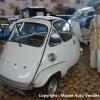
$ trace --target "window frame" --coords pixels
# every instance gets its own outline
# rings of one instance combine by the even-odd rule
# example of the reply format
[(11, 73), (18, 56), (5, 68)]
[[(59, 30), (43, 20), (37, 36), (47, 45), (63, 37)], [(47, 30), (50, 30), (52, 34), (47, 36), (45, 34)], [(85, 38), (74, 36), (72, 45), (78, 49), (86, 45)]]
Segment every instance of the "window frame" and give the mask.
[[(22, 23), (22, 26), (20, 27), (23, 27), (24, 23), (33, 23), (35, 26), (34, 27), (36, 27), (36, 23), (37, 24), (44, 25), (47, 29), (47, 34), (48, 32), (48, 27), (44, 24), (39, 23), (27, 22), (19, 22), (15, 24), (12, 29), (11, 34), (14, 29), (16, 25), (18, 27), (18, 24)], [(35, 28), (34, 28), (34, 32), (32, 34), (28, 34), (22, 35), (18, 34), (17, 38), (15, 39), (18, 39), (29, 36), (34, 35), (36, 34), (33, 34), (38, 32), (35, 32)], [(14, 33), (13, 33), (10, 39), (13, 37)], [(18, 28), (19, 33), (20, 33), (20, 30)], [(45, 32), (41, 32), (39, 33), (43, 33)]]
[[(68, 31), (71, 35), (72, 34), (70, 39), (69, 39), (65, 41), (64, 41), (60, 35), (60, 34), (54, 26), (54, 23), (57, 22), (61, 21), (63, 20), (58, 20), (53, 22), (53, 27), (59, 35), (62, 41), (62, 42), (66, 42), (70, 40), (71, 38), (72, 40), (73, 35), (73, 31), (70, 24), (66, 21), (69, 25), (70, 26), (70, 30)], [(65, 21), (64, 19), (63, 21)]]
[[(47, 28), (47, 32), (42, 32), (38, 32), (40, 33), (39, 35), (37, 31), (36, 33), (35, 30), (35, 26), (34, 28), (34, 32), (31, 34), (19, 35), (20, 31), (18, 33), (15, 39), (13, 40), (14, 33), (13, 31), (15, 31), (14, 27), (15, 29), (16, 27), (17, 31), (21, 29), (17, 28), (18, 26), (18, 24), (22, 23), (22, 24), (21, 28), (23, 26), (25, 22), (19, 22), (17, 23), (13, 26), (13, 27), (12, 31), (13, 32), (12, 35), (9, 40), (10, 41), (19, 43), (21, 42), (16, 42), (19, 40), (23, 38), (25, 38), (36, 35), (41, 36), (41, 34), (41, 33), (45, 34), (43, 33), (46, 33), (44, 37), (44, 39), (42, 45), (40, 46), (41, 48), (44, 44), (49, 31), (49, 27), (44, 24), (40, 23), (36, 23), (30, 22), (28, 23), (33, 23), (36, 27), (37, 24), (42, 25), (43, 25)], [(33, 46), (36, 47), (40, 47), (38, 46)], [(24, 44), (24, 43), (23, 42), (23, 44)]]
[[(54, 27), (53, 27), (50, 32), (50, 37), (49, 35), (48, 43), (49, 47), (52, 47), (57, 46), (61, 44), (62, 44), (62, 40), (59, 34)], [(54, 31), (58, 34), (61, 41), (60, 43), (57, 43), (51, 46), (50, 46), (49, 42), (50, 44), (50, 39), (53, 31)]]

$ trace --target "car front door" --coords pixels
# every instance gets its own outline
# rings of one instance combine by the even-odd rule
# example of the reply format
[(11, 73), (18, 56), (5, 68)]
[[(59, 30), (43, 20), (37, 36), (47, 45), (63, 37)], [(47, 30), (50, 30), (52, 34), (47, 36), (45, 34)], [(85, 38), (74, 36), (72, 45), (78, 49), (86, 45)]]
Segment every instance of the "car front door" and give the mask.
[(51, 32), (51, 34), (46, 48), (41, 64), (41, 68), (40, 66), (39, 72), (45, 69), (50, 68), (52, 67), (54, 72), (62, 71), (62, 75), (65, 75), (67, 71), (73, 63), (73, 59), (72, 61), (74, 53), (73, 44), (72, 36), (67, 37), (63, 35), (63, 37), (62, 35), (63, 39), (65, 39), (64, 43), (59, 33), (53, 29)]

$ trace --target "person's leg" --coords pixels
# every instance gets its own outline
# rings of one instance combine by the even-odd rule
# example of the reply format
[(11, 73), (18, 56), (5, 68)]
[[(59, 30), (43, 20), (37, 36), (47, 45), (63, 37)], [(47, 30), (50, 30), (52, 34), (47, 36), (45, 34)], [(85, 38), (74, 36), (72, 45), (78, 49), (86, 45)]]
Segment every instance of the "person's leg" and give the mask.
[(99, 74), (100, 72), (100, 49), (98, 49), (97, 52), (97, 59), (98, 69)]
[(90, 64), (91, 68), (97, 68), (97, 50), (95, 49), (96, 50), (91, 50), (90, 60)]

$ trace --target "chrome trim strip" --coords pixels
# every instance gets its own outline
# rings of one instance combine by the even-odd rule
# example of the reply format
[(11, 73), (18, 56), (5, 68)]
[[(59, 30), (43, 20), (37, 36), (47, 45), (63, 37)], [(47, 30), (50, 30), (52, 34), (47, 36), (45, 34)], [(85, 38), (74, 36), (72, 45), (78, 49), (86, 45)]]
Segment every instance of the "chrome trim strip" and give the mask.
[(34, 83), (34, 82), (41, 73), (45, 70), (49, 68), (62, 63), (66, 62), (68, 61), (63, 61), (58, 63), (57, 63), (46, 68), (40, 71), (40, 73), (36, 76), (35, 80), (34, 80), (30, 83)]

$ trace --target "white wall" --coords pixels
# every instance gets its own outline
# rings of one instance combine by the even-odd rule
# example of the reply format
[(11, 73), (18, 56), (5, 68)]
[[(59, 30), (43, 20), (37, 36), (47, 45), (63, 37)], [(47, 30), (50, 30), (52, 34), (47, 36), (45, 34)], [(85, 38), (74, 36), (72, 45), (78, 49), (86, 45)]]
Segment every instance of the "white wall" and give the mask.
[[(14, 11), (10, 9), (9, 8), (9, 4), (12, 3), (16, 6), (17, 6), (21, 9), (25, 7), (26, 6), (32, 6), (32, 0), (5, 0), (4, 4), (3, 6), (0, 2), (0, 8), (6, 9), (5, 10), (6, 15), (13, 15), (14, 13)], [(89, 1), (90, 0), (84, 0), (84, 4), (80, 3), (81, 4), (75, 4), (75, 0), (60, 0), (57, 1), (62, 3), (64, 7), (75, 7), (77, 9), (81, 8), (86, 6)], [(42, 6), (47, 8), (48, 9), (53, 9), (57, 4), (57, 2), (53, 3), (51, 3), (51, 0), (47, 0), (39, 1), (41, 0), (36, 0), (37, 5), (35, 6)], [(67, 2), (69, 1), (69, 3)]]
[(10, 4), (14, 4), (14, 6), (18, 6), (20, 10), (21, 9), (23, 8), (27, 5), (28, 6), (32, 6), (32, 0), (5, 0), (5, 2), (3, 3), (0, 2), (0, 8), (5, 10), (6, 15), (13, 15), (14, 13), (14, 9), (10, 9), (9, 5), (10, 7)]

